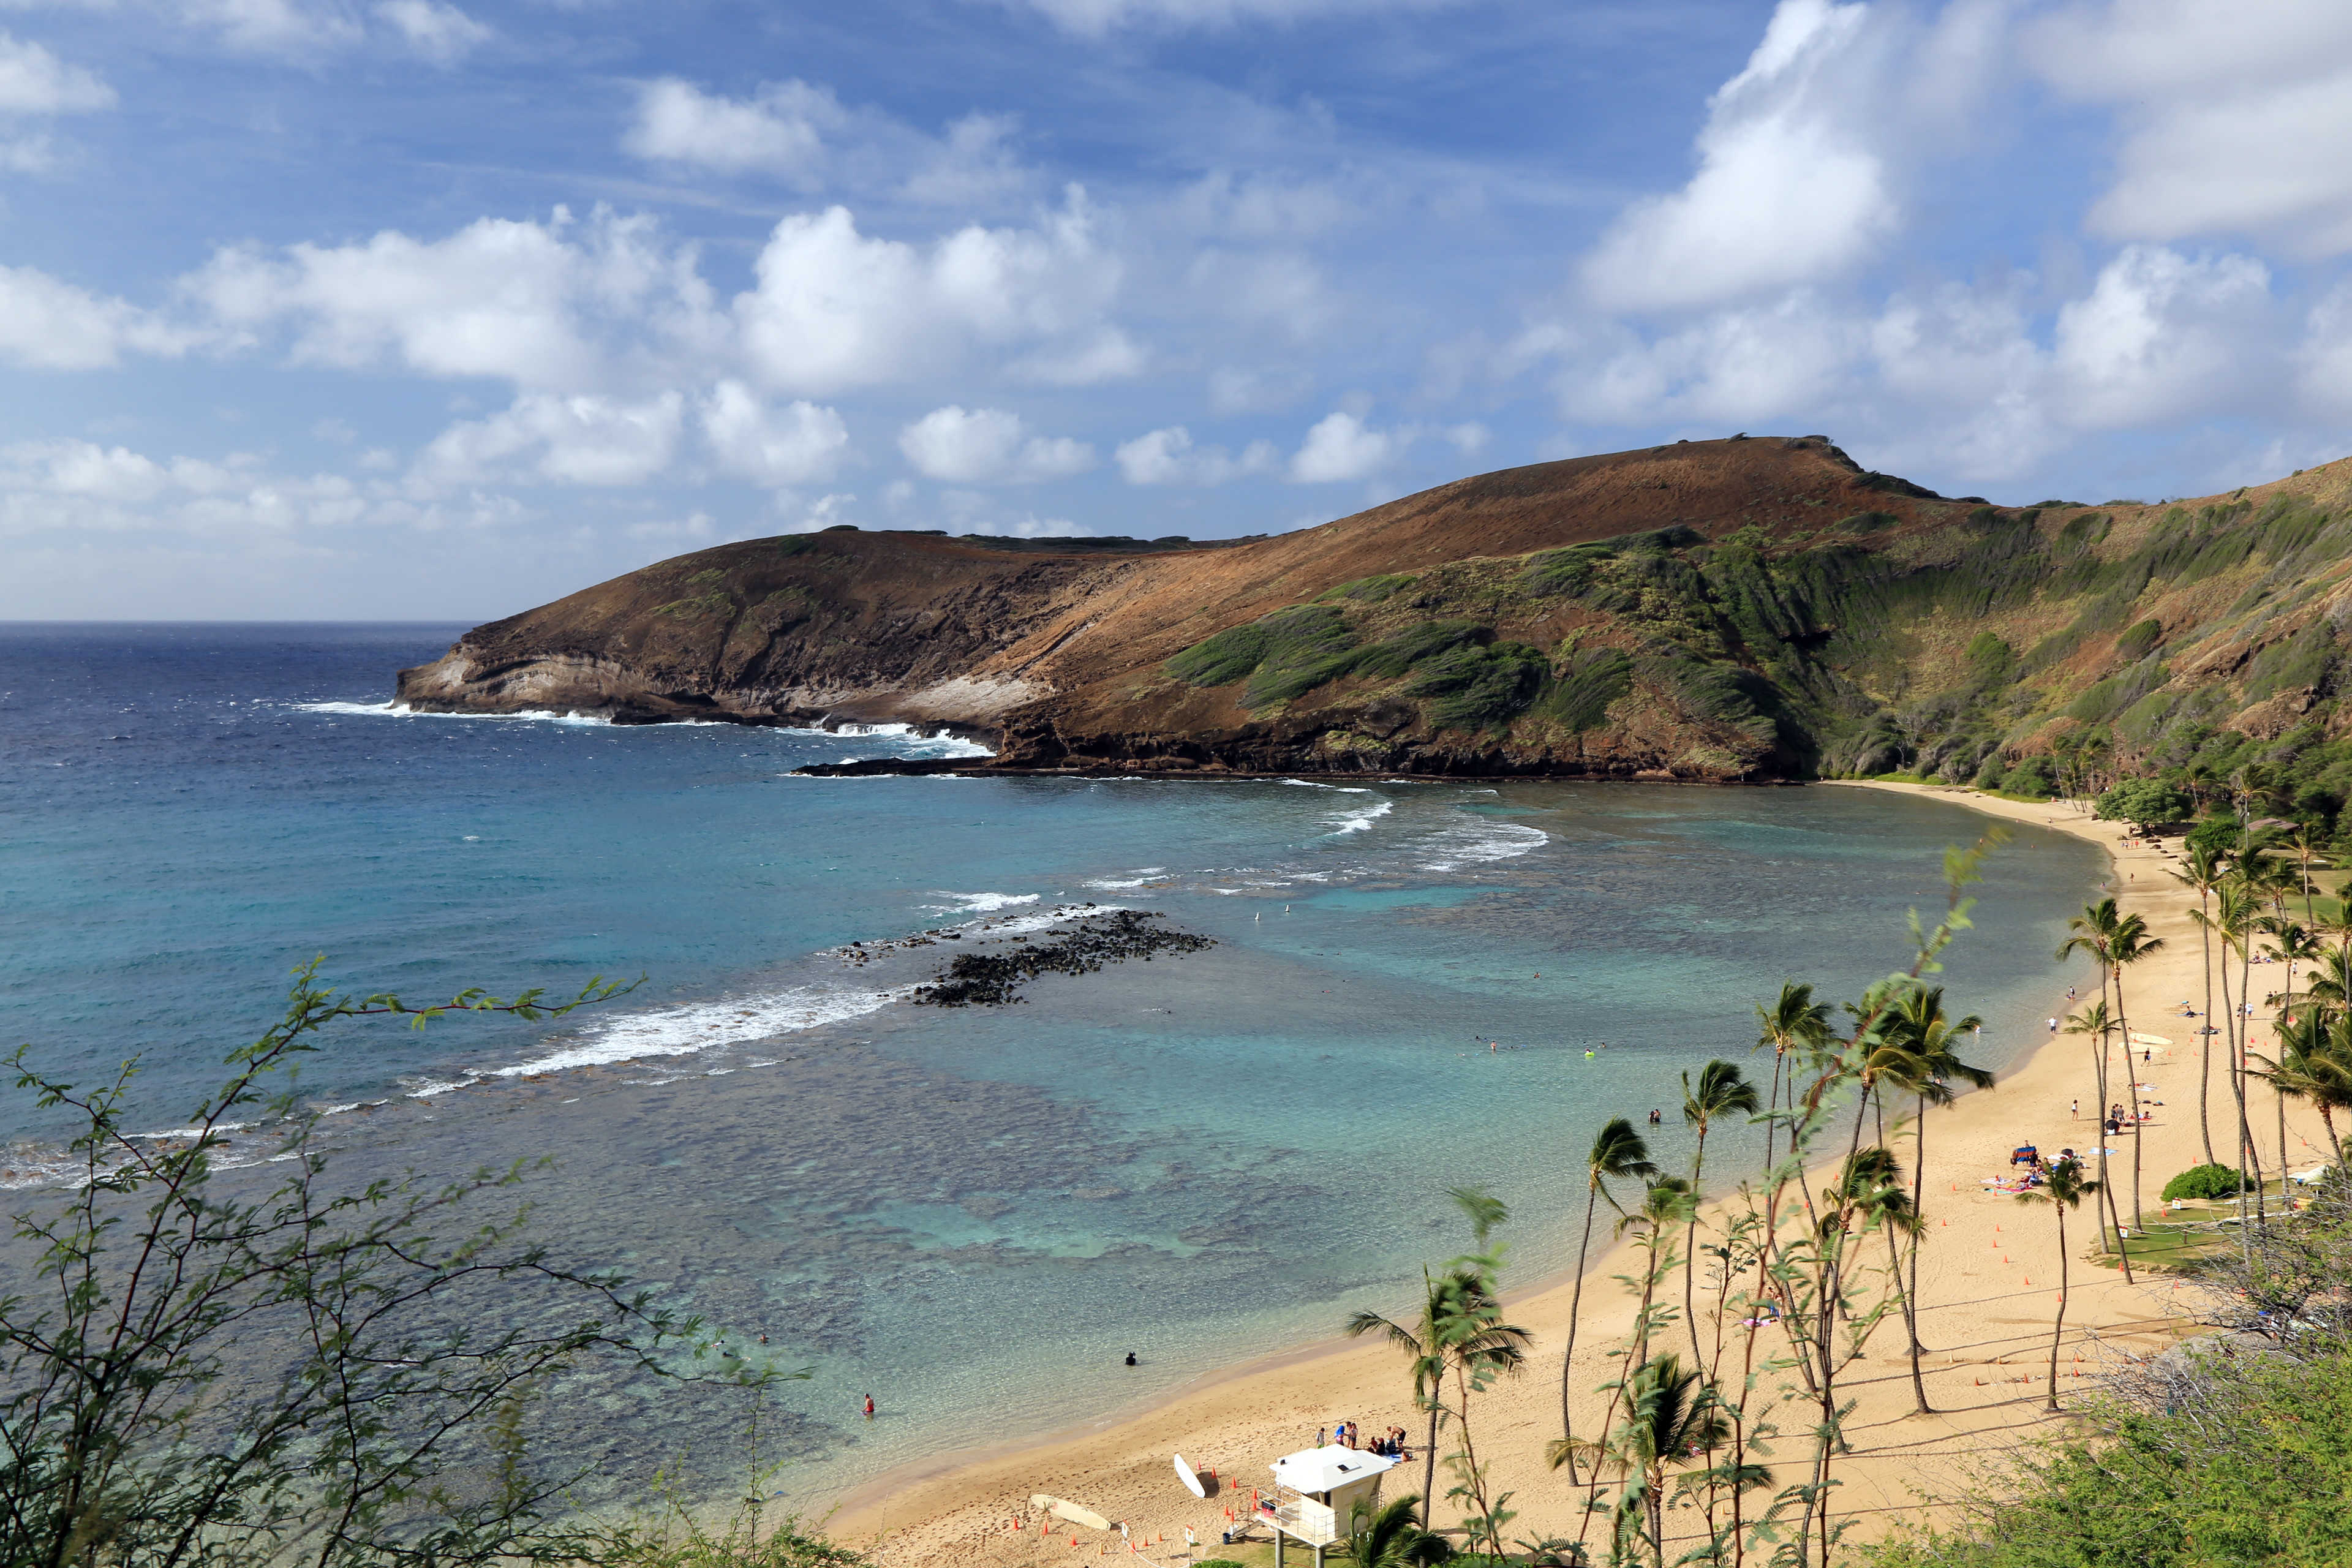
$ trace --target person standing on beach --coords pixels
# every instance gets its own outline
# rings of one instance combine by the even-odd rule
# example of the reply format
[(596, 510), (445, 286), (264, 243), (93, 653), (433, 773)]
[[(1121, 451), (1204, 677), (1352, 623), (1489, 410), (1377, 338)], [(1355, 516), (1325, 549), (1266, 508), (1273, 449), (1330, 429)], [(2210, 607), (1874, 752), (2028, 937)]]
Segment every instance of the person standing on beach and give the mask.
[(869, 1421), (875, 1417), (876, 1412), (875, 1402), (870, 1393), (865, 1395), (863, 1403), (863, 1413), (866, 1419)]
[(2079, 1120), (2079, 1098), (2070, 1100), (2070, 1120)]

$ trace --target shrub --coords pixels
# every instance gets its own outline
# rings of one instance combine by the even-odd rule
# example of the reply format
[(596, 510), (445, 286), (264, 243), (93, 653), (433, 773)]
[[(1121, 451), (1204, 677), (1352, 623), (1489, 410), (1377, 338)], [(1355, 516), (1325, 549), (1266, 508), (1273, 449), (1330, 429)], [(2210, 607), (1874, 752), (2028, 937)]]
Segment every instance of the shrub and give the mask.
[(1630, 690), (1632, 683), (1632, 660), (1622, 649), (1601, 648), (1572, 657), (1555, 686), (1541, 700), (1537, 709), (1540, 716), (1553, 720), (1574, 732), (1597, 728), (1604, 721), (1609, 706)]
[(1412, 626), (1358, 656), (1354, 668), (1365, 675), (1384, 679), (1403, 676), (1414, 668), (1466, 645), (1491, 641), (1491, 629), (1472, 621), (1456, 619), (1425, 622)]
[(2033, 756), (2021, 759), (2008, 768), (2002, 778), (2002, 792), (2036, 799), (2049, 799), (2056, 794), (2057, 786), (2055, 768), (2052, 759), (2046, 756)]
[(1318, 603), (1339, 598), (1346, 598), (1365, 603), (1379, 603), (1416, 581), (1415, 575), (1409, 574), (1390, 574), (1361, 578), (1329, 588), (1316, 596)]
[(2161, 1193), (2162, 1200), (2168, 1202), (2181, 1199), (2221, 1199), (2236, 1195), (2240, 1187), (2240, 1177), (2237, 1170), (2217, 1163), (2205, 1163), (2184, 1171), (2168, 1182)]
[(2137, 662), (2154, 648), (2162, 637), (2162, 625), (2155, 619), (2145, 619), (2129, 626), (2117, 636), (2116, 649), (2118, 658), (2126, 663)]
[(1242, 699), (1245, 706), (1255, 707), (1294, 698), (1347, 671), (1353, 657), (1353, 636), (1338, 610), (1320, 605), (1296, 605), (1272, 613), (1255, 622), (1219, 632), (1169, 659), (1163, 668), (1174, 678), (1197, 687), (1224, 686), (1247, 678), (1251, 681)]
[(1499, 726), (1528, 708), (1549, 675), (1549, 662), (1538, 650), (1520, 643), (1499, 643), (1488, 647), (1465, 647), (1429, 661), (1410, 689), (1413, 695), (1433, 698), (1430, 710), (1433, 720), (1442, 727), (1475, 731)]
[(2158, 780), (2143, 778), (2122, 781), (2101, 795), (2095, 804), (2095, 814), (2102, 819), (2126, 821), (2144, 829), (2159, 824), (2178, 822), (2189, 814), (2191, 806), (2185, 794)]

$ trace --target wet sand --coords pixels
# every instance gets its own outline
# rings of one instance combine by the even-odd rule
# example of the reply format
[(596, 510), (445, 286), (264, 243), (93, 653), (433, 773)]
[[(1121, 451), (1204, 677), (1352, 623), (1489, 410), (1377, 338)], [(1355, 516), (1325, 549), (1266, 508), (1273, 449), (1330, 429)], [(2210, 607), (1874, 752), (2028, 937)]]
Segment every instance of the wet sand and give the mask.
[[(1916, 1414), (1898, 1321), (1882, 1326), (1844, 1382), (1856, 1405), (1846, 1427), (1855, 1453), (1839, 1463), (1839, 1512), (1855, 1520), (1854, 1541), (1875, 1538), (1965, 1485), (1974, 1469), (2063, 1422), (2042, 1409), (2059, 1258), (2050, 1210), (1983, 1191), (1979, 1178), (2005, 1173), (2014, 1144), (2091, 1151), (2096, 1137), (2089, 1047), (2078, 1037), (2047, 1038), (1988, 1089), (1928, 1113), (1920, 1329), (1932, 1415)], [(1318, 1429), (1346, 1420), (1420, 1433), (1402, 1359), (1385, 1346), (1335, 1338), (1330, 1343), (1220, 1374), (1144, 1410), (1009, 1449), (977, 1448), (883, 1476), (840, 1500), (828, 1527), (841, 1540), (874, 1549), (883, 1564), (1018, 1565), (1125, 1553), (1117, 1537), (1065, 1526), (1041, 1538), (1032, 1492), (1073, 1499), (1127, 1526), (1146, 1562), (1186, 1563), (1182, 1529), (1192, 1527), (1206, 1556), (1278, 1456), (1311, 1445)], [(2143, 915), (2166, 949), (2128, 973), (2126, 998), (2133, 1032), (2170, 1039), (2139, 1072), (2161, 1104), (2142, 1134), (2142, 1202), (2152, 1212), (2165, 1180), (2200, 1161), (2197, 1019), (2179, 1016), (2184, 999), (2201, 1008), (2205, 990), (2192, 895), (2167, 874), (2179, 861), (2068, 805), (2007, 802), (1953, 788), (1851, 784), (1932, 795), (1993, 816), (2069, 832), (2105, 847), (2114, 862), (2109, 884), (2126, 910)], [(1560, 1278), (1509, 1298), (1509, 1318), (1536, 1337), (1528, 1369), (1481, 1398), (1473, 1414), (1479, 1451), (1493, 1461), (1493, 1489), (1514, 1492), (1512, 1538), (1577, 1534), (1582, 1493), (1543, 1463), (1543, 1447), (1559, 1432), (1560, 1363), (1574, 1281)], [(2068, 1217), (2073, 1283), (2062, 1361), (2066, 1384), (2118, 1357), (2147, 1355), (2189, 1331), (2170, 1281), (2143, 1273), (2137, 1285), (2084, 1259), (2092, 1228), (2087, 1206)], [(1571, 1384), (1579, 1433), (1599, 1427), (1605, 1400), (1588, 1390), (1612, 1376), (1608, 1347), (1630, 1325), (1633, 1306), (1613, 1277), (1632, 1268), (1630, 1248), (1597, 1258), (1587, 1277)], [(2288, 1107), (2289, 1169), (2306, 1170), (2327, 1157), (2317, 1115)], [(1176, 1452), (1223, 1478), (1223, 1491), (1202, 1503), (1179, 1487), (1170, 1458)], [(2226, 1077), (2216, 1071), (2212, 1104), (2217, 1149), (2229, 1158)], [(2131, 1138), (2109, 1164), (2128, 1224)], [(1811, 1441), (1799, 1436), (1780, 1444), (1782, 1480), (1796, 1479)], [(2256, 1140), (2268, 1151), (2277, 1125), (2267, 1089), (2255, 1100)], [(1579, 1161), (1594, 1128), (1563, 1128), (1562, 1160)], [(1384, 1495), (1421, 1489), (1419, 1449)], [(2063, 1016), (2072, 1008), (2055, 963), (2047, 1012)], [(2256, 996), (2284, 971), (2257, 968)], [(2256, 1024), (2254, 1047), (2267, 1049), (2268, 1027)], [(1906, 1134), (1895, 1145), (1907, 1167), (1913, 1145)], [(2070, 1119), (2069, 1101), (2080, 1098), (2085, 1120)]]

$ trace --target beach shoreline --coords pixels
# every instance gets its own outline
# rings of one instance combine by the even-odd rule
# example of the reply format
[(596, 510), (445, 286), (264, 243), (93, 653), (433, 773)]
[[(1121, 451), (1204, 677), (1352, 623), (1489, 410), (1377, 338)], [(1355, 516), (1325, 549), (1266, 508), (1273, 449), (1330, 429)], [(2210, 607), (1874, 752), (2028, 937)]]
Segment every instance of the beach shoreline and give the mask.
[[(1977, 1179), (2003, 1170), (2012, 1143), (2088, 1144), (2095, 1127), (2067, 1121), (2066, 1101), (2087, 1094), (2087, 1070), (2054, 1035), (2026, 1045), (1990, 1088), (1931, 1113), (1927, 1126), (1928, 1239), (1921, 1250), (1922, 1341), (1963, 1341), (1934, 1351), (1924, 1368), (1938, 1415), (1913, 1414), (1908, 1363), (1885, 1332), (1853, 1372), (1854, 1456), (1843, 1461), (1841, 1512), (1856, 1518), (1864, 1539), (1927, 1513), (1919, 1494), (1957, 1488), (1968, 1468), (2049, 1426), (2035, 1364), (2045, 1366), (2058, 1259), (2046, 1219), (1981, 1191)], [(1015, 1530), (1033, 1491), (1078, 1499), (1181, 1562), (1183, 1528), (1213, 1544), (1230, 1501), (1198, 1502), (1176, 1489), (1170, 1455), (1217, 1468), (1239, 1489), (1259, 1483), (1275, 1456), (1310, 1445), (1316, 1429), (1347, 1420), (1419, 1430), (1395, 1352), (1376, 1344), (1334, 1339), (1211, 1372), (1145, 1400), (1049, 1435), (929, 1457), (871, 1478), (834, 1502), (830, 1529), (891, 1565), (947, 1561), (1013, 1565), (1067, 1556), (1070, 1545)], [(1509, 1291), (1510, 1318), (1536, 1335), (1531, 1372), (1487, 1394), (1478, 1415), (1481, 1451), (1495, 1455), (1496, 1487), (1516, 1492), (1519, 1535), (1576, 1534), (1578, 1493), (1541, 1464), (1543, 1442), (1559, 1432), (1559, 1361), (1577, 1273), (1570, 1268)], [(2200, 996), (2191, 895), (2168, 877), (2164, 855), (2067, 804), (2011, 802), (1946, 786), (1838, 784), (1939, 798), (1991, 817), (2067, 832), (2106, 851), (2108, 889), (2168, 942), (2164, 952), (2131, 975), (2134, 1033), (2158, 1032), (2160, 998)], [(2067, 1340), (2077, 1356), (2150, 1353), (2183, 1332), (2168, 1281), (2149, 1277), (2127, 1286), (2117, 1272), (2075, 1262)], [(1603, 1249), (1587, 1265), (1572, 1396), (1581, 1431), (1599, 1426), (1604, 1347), (1631, 1320), (1631, 1307), (1607, 1281), (1626, 1268), (1625, 1247)], [(2143, 1202), (2196, 1155), (2186, 1030), (2146, 1073), (2177, 1106), (2143, 1131)], [(2065, 975), (2053, 963), (2050, 1013), (2063, 1016)], [(2315, 1144), (2317, 1117), (2289, 1111), (2290, 1128)]]

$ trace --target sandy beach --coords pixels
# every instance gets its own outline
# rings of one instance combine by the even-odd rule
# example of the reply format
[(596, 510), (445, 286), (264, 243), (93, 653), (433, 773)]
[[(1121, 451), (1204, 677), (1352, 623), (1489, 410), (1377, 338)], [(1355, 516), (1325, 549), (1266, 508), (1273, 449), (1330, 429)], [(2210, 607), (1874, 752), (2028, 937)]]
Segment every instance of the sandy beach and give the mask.
[[(1841, 1463), (1840, 1513), (1856, 1520), (1853, 1540), (1875, 1538), (1962, 1486), (1975, 1467), (2063, 1420), (2042, 1408), (2059, 1256), (2050, 1211), (1983, 1191), (1980, 1179), (2004, 1173), (2014, 1144), (2089, 1151), (2097, 1142), (2088, 1048), (2079, 1037), (2059, 1036), (2040, 1045), (1991, 1088), (1928, 1114), (1920, 1325), (1933, 1416), (1915, 1414), (1899, 1321), (1882, 1327), (1845, 1384), (1858, 1404), (1847, 1425), (1855, 1454)], [(1066, 1526), (1042, 1538), (1029, 1496), (1039, 1491), (1077, 1500), (1126, 1526), (1145, 1562), (1258, 1554), (1216, 1547), (1220, 1533), (1279, 1455), (1310, 1446), (1318, 1429), (1343, 1421), (1420, 1432), (1402, 1358), (1382, 1345), (1339, 1340), (1220, 1377), (1143, 1413), (1007, 1450), (974, 1451), (881, 1477), (842, 1501), (827, 1528), (893, 1568), (921, 1563), (1013, 1565), (1127, 1554), (1118, 1536)], [(2199, 1162), (2197, 1019), (2180, 1016), (2206, 994), (2192, 895), (2168, 874), (2179, 860), (2070, 805), (2007, 802), (1957, 789), (1885, 784), (1836, 786), (1909, 790), (2094, 840), (2112, 856), (2111, 889), (2167, 945), (2128, 973), (2126, 1001), (2134, 1033), (2169, 1039), (2138, 1070), (2159, 1107), (2144, 1131), (2142, 1201), (2152, 1212), (2165, 1180)], [(1558, 1434), (1561, 1364), (1573, 1280), (1559, 1279), (1509, 1300), (1509, 1317), (1536, 1338), (1528, 1370), (1484, 1396), (1475, 1419), (1478, 1446), (1518, 1514), (1511, 1536), (1576, 1535), (1581, 1493), (1543, 1463), (1544, 1444)], [(2066, 1373), (2161, 1349), (2187, 1330), (2170, 1281), (2147, 1274), (2131, 1286), (2116, 1271), (2083, 1261), (2093, 1228), (2087, 1207), (2068, 1223), (2074, 1279), (2062, 1359)], [(1600, 1426), (1603, 1401), (1584, 1390), (1611, 1377), (1608, 1348), (1632, 1320), (1632, 1306), (1613, 1279), (1630, 1267), (1623, 1254), (1599, 1257), (1588, 1274), (1573, 1379), (1580, 1433)], [(2304, 1171), (2327, 1158), (2317, 1115), (2288, 1107), (2289, 1169)], [(1170, 1459), (1176, 1452), (1223, 1477), (1225, 1489), (1203, 1503), (1179, 1487)], [(2110, 1166), (2127, 1223), (2131, 1163), (2128, 1133)], [(2226, 1077), (2215, 1073), (2215, 1145), (2228, 1160)], [(2260, 1091), (2254, 1125), (2265, 1150), (2275, 1136), (2270, 1093)], [(1384, 1495), (1420, 1490), (1419, 1450)], [(1563, 1158), (1579, 1158), (1594, 1128), (1563, 1127)], [(2065, 1015), (2067, 981), (2053, 963), (2048, 1014)], [(1779, 1455), (1791, 1478), (1811, 1440), (1790, 1438)], [(1183, 1549), (1187, 1526), (1205, 1543), (1197, 1554)]]

